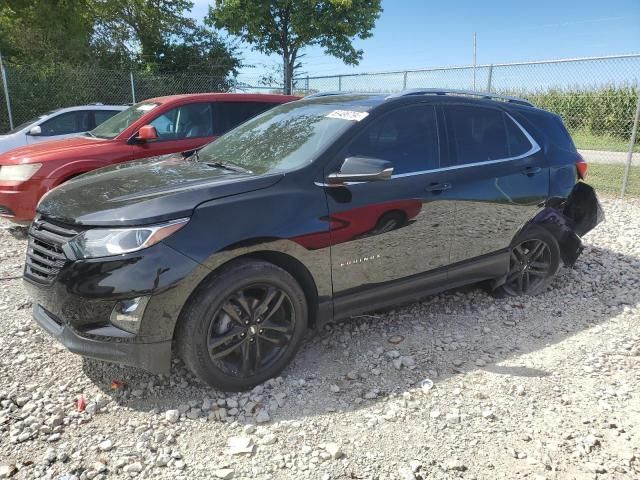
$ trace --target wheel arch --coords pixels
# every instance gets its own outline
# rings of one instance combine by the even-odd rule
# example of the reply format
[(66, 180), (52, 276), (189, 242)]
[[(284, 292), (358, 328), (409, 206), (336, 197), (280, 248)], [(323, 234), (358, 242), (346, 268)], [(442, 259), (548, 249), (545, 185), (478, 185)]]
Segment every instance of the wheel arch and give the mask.
[(517, 231), (512, 240), (511, 244), (517, 241), (520, 236), (533, 226), (537, 226), (543, 228), (553, 235), (557, 241), (560, 248), (561, 259), (565, 266), (569, 267), (573, 266), (578, 257), (584, 248), (581, 239), (573, 230), (571, 220), (566, 217), (558, 208), (552, 207), (546, 207), (535, 216), (527, 222)]
[(308, 323), (308, 328), (315, 328), (319, 324), (318, 320), (319, 314), (319, 298), (317, 284), (308, 268), (299, 260), (292, 256), (286, 253), (270, 250), (255, 250), (226, 259), (208, 272), (205, 276), (201, 278), (183, 303), (173, 329), (173, 338), (175, 339), (177, 329), (186, 308), (201, 288), (211, 277), (238, 260), (255, 260), (264, 261), (275, 265), (289, 273), (299, 284), (304, 292), (307, 303), (309, 316)]
[(52, 181), (51, 188), (55, 187), (67, 181), (76, 176), (110, 165), (110, 164), (103, 161), (91, 159), (82, 159), (63, 164), (59, 166), (47, 175)]
[(236, 258), (252, 259), (265, 261), (273, 264), (288, 272), (300, 285), (304, 292), (307, 303), (309, 315), (308, 323), (310, 328), (316, 328), (318, 318), (318, 290), (314, 279), (311, 273), (303, 263), (297, 259), (285, 253), (274, 251), (264, 250), (249, 253)]

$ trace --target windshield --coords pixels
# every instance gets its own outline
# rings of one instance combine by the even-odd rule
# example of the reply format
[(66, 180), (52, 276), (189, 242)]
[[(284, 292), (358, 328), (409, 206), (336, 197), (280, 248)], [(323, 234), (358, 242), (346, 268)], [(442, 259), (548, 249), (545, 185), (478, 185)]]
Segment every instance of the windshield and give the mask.
[(300, 102), (292, 102), (272, 109), (232, 130), (217, 140), (207, 145), (199, 152), (198, 161), (206, 163), (228, 163), (239, 166), (258, 174), (291, 170), (301, 167), (310, 163), (343, 132), (359, 119), (364, 118), (367, 114), (361, 111), (340, 110), (340, 106)]
[(96, 137), (108, 139), (113, 139), (133, 123), (135, 122), (145, 114), (158, 106), (158, 103), (139, 103), (113, 116), (92, 130), (89, 134)]

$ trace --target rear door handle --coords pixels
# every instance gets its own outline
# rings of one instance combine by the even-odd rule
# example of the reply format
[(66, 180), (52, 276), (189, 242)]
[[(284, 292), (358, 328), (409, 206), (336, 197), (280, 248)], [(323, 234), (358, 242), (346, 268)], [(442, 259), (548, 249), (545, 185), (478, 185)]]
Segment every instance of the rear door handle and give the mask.
[(450, 189), (453, 187), (450, 183), (433, 183), (431, 184), (425, 188), (426, 191), (433, 192), (438, 192)]
[(528, 167), (524, 169), (523, 172), (525, 175), (530, 176), (540, 173), (543, 170), (539, 167)]

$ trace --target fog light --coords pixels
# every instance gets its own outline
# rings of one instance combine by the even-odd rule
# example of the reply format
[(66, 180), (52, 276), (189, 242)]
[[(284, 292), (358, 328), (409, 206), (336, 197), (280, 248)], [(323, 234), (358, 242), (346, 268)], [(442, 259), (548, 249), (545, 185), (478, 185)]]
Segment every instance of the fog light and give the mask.
[(144, 296), (120, 301), (115, 305), (110, 317), (110, 322), (114, 325), (121, 329), (134, 334), (138, 332), (140, 326), (140, 322), (144, 313), (147, 304), (150, 297)]

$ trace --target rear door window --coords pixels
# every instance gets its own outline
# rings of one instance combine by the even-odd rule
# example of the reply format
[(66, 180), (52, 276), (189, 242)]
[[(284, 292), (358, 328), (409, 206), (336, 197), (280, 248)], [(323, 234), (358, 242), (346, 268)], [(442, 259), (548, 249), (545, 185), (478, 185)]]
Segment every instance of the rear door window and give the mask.
[(213, 104), (214, 112), (214, 135), (219, 136), (261, 113), (274, 107), (279, 104), (274, 103), (256, 102), (217, 102)]
[(448, 158), (444, 159), (443, 166), (454, 166), (488, 162), (516, 157), (524, 154), (531, 149), (531, 144), (523, 132), (513, 121), (510, 117), (500, 110), (491, 108), (463, 105), (445, 105), (445, 120), (448, 139), (449, 153)]
[(439, 167), (439, 146), (438, 133), (435, 109), (430, 105), (413, 105), (398, 109), (384, 115), (366, 128), (348, 148), (348, 155), (371, 157), (393, 162), (394, 174), (412, 173), (435, 169)]
[(40, 126), (42, 131), (41, 136), (51, 136), (64, 135), (83, 132), (91, 130), (90, 111), (76, 111), (61, 114), (44, 122)]

